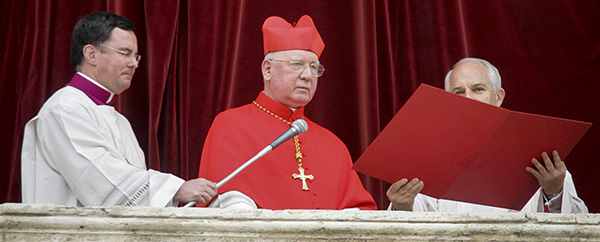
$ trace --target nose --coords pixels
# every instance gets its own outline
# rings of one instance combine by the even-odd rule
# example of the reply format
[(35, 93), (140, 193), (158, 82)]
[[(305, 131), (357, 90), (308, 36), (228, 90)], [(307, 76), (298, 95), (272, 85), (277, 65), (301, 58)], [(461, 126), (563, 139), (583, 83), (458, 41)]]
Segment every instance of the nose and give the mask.
[(142, 56), (137, 53), (133, 54), (129, 54), (131, 55), (127, 56), (129, 59), (131, 64), (132, 63), (133, 63), (135, 68), (137, 68), (141, 60), (141, 58)]
[(130, 67), (135, 69), (138, 68), (139, 64), (139, 60), (138, 62), (136, 58), (132, 58), (131, 61), (130, 61), (128, 66), (130, 66)]
[(311, 71), (308, 63), (306, 63), (303, 68), (301, 72), (300, 77), (304, 79), (312, 77), (312, 73)]
[(476, 99), (475, 98), (474, 92), (470, 91), (471, 90), (466, 90), (465, 95), (465, 97), (472, 99)]

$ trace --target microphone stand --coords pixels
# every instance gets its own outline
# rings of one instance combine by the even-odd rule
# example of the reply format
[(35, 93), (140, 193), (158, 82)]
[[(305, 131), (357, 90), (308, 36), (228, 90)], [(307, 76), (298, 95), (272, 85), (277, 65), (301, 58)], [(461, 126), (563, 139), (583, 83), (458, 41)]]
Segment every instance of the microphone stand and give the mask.
[[(216, 185), (217, 189), (223, 185), (240, 172), (259, 158), (273, 149), (271, 145), (269, 145), (266, 147), (249, 160), (239, 167), (234, 171), (226, 177), (217, 183)], [(193, 206), (198, 202), (196, 201), (192, 201), (188, 203), (183, 207), (189, 207)]]
[[(240, 172), (255, 161), (282, 143), (295, 135), (303, 133), (307, 130), (308, 126), (303, 119), (297, 119), (292, 125), (292, 127), (281, 136), (266, 147), (249, 160), (239, 167), (225, 178), (220, 181), (216, 184), (216, 187), (219, 188)], [(191, 201), (182, 207), (191, 207), (195, 205), (198, 201)], [(292, 130), (292, 132), (289, 131)]]

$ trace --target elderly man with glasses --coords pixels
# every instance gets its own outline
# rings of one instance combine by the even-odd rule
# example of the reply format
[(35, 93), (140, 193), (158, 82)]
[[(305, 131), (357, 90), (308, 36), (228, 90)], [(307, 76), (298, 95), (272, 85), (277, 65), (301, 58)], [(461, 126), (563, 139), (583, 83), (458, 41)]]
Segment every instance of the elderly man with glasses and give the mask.
[(136, 36), (133, 31), (135, 27), (133, 23), (125, 18), (108, 12), (99, 12), (87, 16), (80, 20), (74, 28), (71, 43), (71, 52), (72, 64), (77, 72), (66, 86), (55, 92), (45, 103), (37, 115), (26, 124), (22, 152), (22, 197), (24, 203), (40, 203), (73, 206), (111, 206), (115, 205), (134, 206), (176, 206), (179, 202), (200, 201), (207, 201), (216, 194), (216, 185), (212, 182), (201, 178), (185, 181), (175, 176), (146, 168), (144, 154), (139, 145), (128, 120), (109, 105), (115, 94), (119, 94), (130, 87), (133, 76), (141, 58), (138, 52)]
[(371, 195), (364, 188), (356, 172), (351, 169), (352, 163), (348, 150), (341, 140), (332, 133), (304, 116), (304, 109), (314, 96), (319, 78), (325, 70), (318, 60), (324, 44), (311, 18), (305, 15), (293, 26), (283, 19), (275, 16), (267, 18), (263, 25), (264, 59), (261, 66), (263, 77), (264, 89), (252, 103), (220, 113), (215, 119), (210, 129), (204, 147), (198, 176), (213, 180), (222, 180), (289, 128), (295, 120), (304, 119), (308, 125), (307, 131), (285, 142), (248, 167), (218, 189), (222, 193), (204, 206), (227, 208), (304, 209), (343, 209), (347, 208), (378, 209)]

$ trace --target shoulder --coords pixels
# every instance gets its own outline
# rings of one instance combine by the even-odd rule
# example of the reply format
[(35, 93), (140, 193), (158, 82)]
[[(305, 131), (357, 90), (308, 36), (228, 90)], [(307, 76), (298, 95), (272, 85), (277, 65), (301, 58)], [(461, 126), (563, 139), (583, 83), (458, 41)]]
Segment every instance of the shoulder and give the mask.
[(235, 129), (236, 127), (240, 127), (249, 125), (249, 123), (253, 123), (251, 120), (255, 119), (256, 114), (253, 114), (252, 106), (249, 104), (242, 106), (228, 109), (217, 114), (214, 119), (211, 125), (211, 129)]
[(343, 143), (333, 132), (317, 123), (305, 117), (305, 121), (307, 121), (308, 127), (307, 133), (308, 132), (317, 137), (319, 139), (325, 141), (338, 143), (343, 144)]
[(42, 116), (48, 114), (46, 113), (55, 112), (61, 110), (71, 111), (74, 110), (83, 110), (96, 105), (85, 94), (77, 89), (69, 86), (60, 89), (55, 92), (43, 105), (38, 114), (38, 116)]
[(241, 106), (227, 109), (227, 110), (220, 112), (217, 116), (217, 118), (223, 119), (234, 118), (238, 118), (242, 116), (248, 115), (252, 110), (251, 108), (252, 106), (251, 104), (248, 104)]
[(216, 123), (227, 122), (233, 122), (237, 123), (242, 122), (247, 119), (252, 115), (252, 109), (250, 104), (249, 104), (238, 107), (228, 109), (219, 113), (215, 118), (212, 124)]
[(56, 91), (44, 104), (36, 116), (37, 120), (52, 120), (62, 122), (67, 122), (67, 120), (87, 120), (90, 122), (110, 117), (110, 119), (119, 121), (126, 118), (116, 111), (113, 106), (95, 104), (85, 93), (73, 87), (67, 86)]

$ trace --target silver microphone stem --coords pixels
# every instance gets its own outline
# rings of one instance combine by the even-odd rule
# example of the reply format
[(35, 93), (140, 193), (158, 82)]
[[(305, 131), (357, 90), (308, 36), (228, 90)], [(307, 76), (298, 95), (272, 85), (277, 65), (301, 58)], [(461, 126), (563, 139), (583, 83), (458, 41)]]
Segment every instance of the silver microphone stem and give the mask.
[[(273, 149), (271, 145), (269, 145), (266, 147), (249, 160), (239, 167), (234, 171), (215, 185), (217, 186), (215, 187), (219, 188), (240, 172), (259, 158), (261, 157)], [(192, 201), (188, 203), (183, 207), (190, 207), (194, 206), (197, 202), (198, 201)]]
[[(248, 166), (261, 157), (279, 145), (295, 135), (301, 134), (305, 132), (308, 128), (306, 121), (302, 119), (298, 119), (291, 125), (292, 127), (281, 136), (274, 141), (241, 166), (239, 167), (225, 178), (216, 184), (217, 189), (218, 188), (227, 182)], [(191, 207), (195, 205), (198, 201), (191, 201), (182, 207)]]

